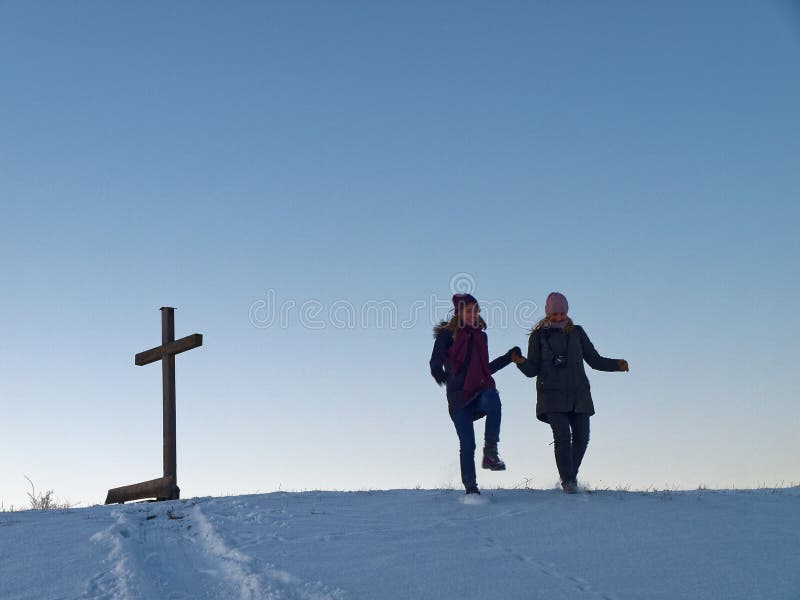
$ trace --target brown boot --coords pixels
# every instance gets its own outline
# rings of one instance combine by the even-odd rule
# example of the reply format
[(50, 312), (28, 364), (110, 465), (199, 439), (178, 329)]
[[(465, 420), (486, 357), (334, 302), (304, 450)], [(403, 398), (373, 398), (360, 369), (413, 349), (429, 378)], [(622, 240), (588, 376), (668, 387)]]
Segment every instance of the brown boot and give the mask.
[(506, 470), (506, 465), (500, 458), (498, 453), (497, 444), (486, 444), (484, 448), (483, 455), (482, 468), (494, 471), (501, 471)]

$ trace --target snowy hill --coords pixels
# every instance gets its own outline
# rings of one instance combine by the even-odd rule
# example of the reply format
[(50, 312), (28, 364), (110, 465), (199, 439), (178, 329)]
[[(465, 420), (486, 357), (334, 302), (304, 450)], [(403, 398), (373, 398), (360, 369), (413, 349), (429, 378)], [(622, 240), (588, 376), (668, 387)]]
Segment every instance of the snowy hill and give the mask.
[(1, 599), (140, 598), (402, 599), (443, 598), (470, 599), (664, 599), (691, 598), (714, 599), (800, 599), (800, 487), (775, 491), (597, 492), (568, 496), (554, 490), (485, 491), (480, 504), (468, 504), (457, 491), (313, 492), (196, 499), (48, 512), (0, 513), (0, 595)]

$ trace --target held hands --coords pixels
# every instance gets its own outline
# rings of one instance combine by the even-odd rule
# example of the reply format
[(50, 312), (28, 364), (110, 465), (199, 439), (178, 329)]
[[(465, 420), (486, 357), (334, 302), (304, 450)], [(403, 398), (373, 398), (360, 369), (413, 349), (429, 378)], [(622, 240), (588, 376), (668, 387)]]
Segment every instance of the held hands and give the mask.
[(618, 362), (618, 366), (619, 366), (618, 370), (622, 372), (628, 372), (629, 370), (629, 366), (627, 361), (621, 358)]
[(522, 364), (527, 360), (521, 354), (521, 350), (517, 345), (509, 351), (511, 355), (511, 360), (516, 364)]

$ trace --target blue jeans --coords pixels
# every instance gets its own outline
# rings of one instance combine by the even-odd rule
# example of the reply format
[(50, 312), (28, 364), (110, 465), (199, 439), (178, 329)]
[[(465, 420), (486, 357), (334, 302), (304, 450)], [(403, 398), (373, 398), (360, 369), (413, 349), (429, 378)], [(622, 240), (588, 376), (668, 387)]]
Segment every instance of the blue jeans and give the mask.
[(460, 442), (460, 466), (462, 482), (466, 486), (476, 485), (476, 471), (474, 457), (476, 445), (473, 423), (477, 415), (486, 414), (485, 433), (484, 439), (487, 444), (497, 444), (499, 440), (501, 417), (501, 404), (499, 395), (496, 389), (486, 389), (465, 407), (450, 414)]
[(563, 482), (576, 482), (579, 468), (588, 446), (590, 434), (590, 415), (582, 413), (562, 413), (550, 412), (547, 417), (553, 433), (555, 458), (560, 477)]

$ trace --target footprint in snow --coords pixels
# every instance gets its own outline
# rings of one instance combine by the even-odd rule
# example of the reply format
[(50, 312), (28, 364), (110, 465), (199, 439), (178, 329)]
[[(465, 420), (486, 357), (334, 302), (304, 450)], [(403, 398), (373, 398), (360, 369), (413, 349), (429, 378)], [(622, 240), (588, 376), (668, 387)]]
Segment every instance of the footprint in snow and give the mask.
[[(618, 600), (613, 594), (594, 592), (590, 583), (580, 577), (569, 575), (562, 575), (553, 563), (547, 563), (521, 553), (509, 547), (502, 547), (501, 549), (517, 561), (530, 564), (535, 567), (542, 573), (550, 577), (564, 581), (581, 592), (589, 594), (596, 594), (603, 600)], [(491, 537), (485, 538), (487, 548), (500, 548), (496, 543), (495, 539)]]

